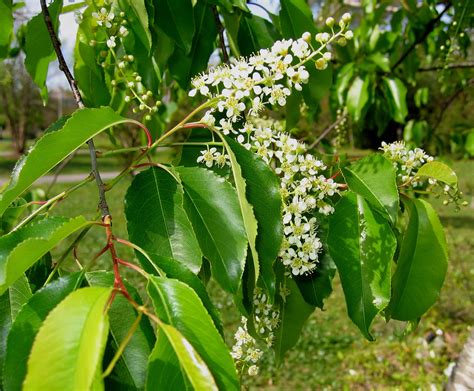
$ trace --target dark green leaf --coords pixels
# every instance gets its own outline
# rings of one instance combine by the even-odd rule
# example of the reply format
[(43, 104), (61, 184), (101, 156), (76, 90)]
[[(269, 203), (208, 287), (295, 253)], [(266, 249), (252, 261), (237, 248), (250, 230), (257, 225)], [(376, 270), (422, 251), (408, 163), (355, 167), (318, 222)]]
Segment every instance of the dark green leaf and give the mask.
[(166, 323), (174, 327), (186, 338), (203, 360), (211, 372), (219, 389), (228, 390), (236, 390), (240, 389), (234, 364), (227, 347), (217, 330), (199, 298), (193, 290), (185, 284), (177, 280), (157, 277), (151, 277), (147, 289), (159, 318)]
[[(33, 80), (40, 89), (43, 102), (47, 102), (48, 94), (46, 85), (46, 81), (49, 65), (56, 57), (49, 33), (46, 26), (42, 12), (32, 18), (27, 25), (25, 40), (25, 66)], [(51, 21), (56, 32), (57, 32), (59, 24), (59, 16), (62, 6), (62, 0), (54, 0), (48, 8), (51, 17)]]
[(132, 121), (118, 115), (111, 109), (106, 106), (99, 109), (90, 109), (86, 108), (78, 110), (69, 117), (63, 117), (51, 126), (29, 151), (16, 165), (8, 186), (1, 195), (0, 200), (0, 216), (13, 200), (32, 185), (36, 179), (47, 173), (51, 169), (88, 140), (106, 129), (119, 124)]
[(77, 286), (81, 279), (81, 274), (77, 273), (54, 281), (50, 284), (36, 292), (22, 308), (14, 322), (8, 337), (5, 365), (5, 379), (3, 385), (5, 391), (12, 391), (21, 389), (22, 384), (26, 374), (28, 357), (36, 335), (44, 320), (51, 310), (55, 307), (70, 293), (77, 288)]
[(387, 221), (380, 215), (372, 211), (368, 203), (360, 196), (352, 192), (347, 192), (336, 206), (335, 212), (330, 219), (328, 236), (327, 240), (330, 254), (337, 266), (343, 288), (349, 316), (367, 339), (373, 340), (370, 330), (370, 326), (375, 316), (386, 307), (390, 299), (390, 269), (396, 246), (396, 240)]
[(200, 245), (205, 257), (210, 261), (213, 276), (225, 290), (235, 293), (239, 286), (244, 269), (247, 250), (247, 237), (236, 191), (226, 180), (203, 168), (193, 167), (178, 167), (176, 169), (182, 181), (185, 193), (185, 208), (191, 221)]
[(132, 0), (134, 1), (119, 0), (119, 4), (121, 11), (125, 12), (127, 16), (127, 20), (128, 24), (144, 46), (148, 52), (150, 51), (152, 42), (151, 41), (151, 35), (149, 26), (148, 21), (148, 16), (144, 0)]
[(258, 51), (263, 48), (267, 48), (273, 45), (275, 38), (275, 32), (273, 26), (267, 20), (255, 15), (251, 14), (249, 15), (243, 15), (240, 20), (240, 26), (238, 30), (238, 44), (241, 55), (249, 55)]
[(310, 32), (313, 36), (316, 31), (311, 10), (305, 0), (281, 0), (280, 19), (282, 33), (285, 38), (300, 38), (304, 32)]
[[(183, 207), (183, 188), (170, 173), (160, 168), (154, 167), (139, 174), (135, 177), (125, 197), (125, 212), (129, 234), (140, 241), (137, 244), (151, 254), (175, 259), (196, 273), (200, 270), (202, 259), (202, 254), (192, 226)], [(136, 237), (141, 235), (141, 239)]]
[(437, 299), (444, 280), (447, 268), (447, 253), (446, 242), (442, 226), (436, 213), (429, 203), (420, 199), (414, 199), (408, 203), (410, 218), (401, 245), (400, 253), (397, 262), (397, 267), (392, 280), (392, 298), (387, 309), (387, 315), (393, 319), (409, 321), (417, 319), (431, 307)]
[(256, 240), (256, 247), (259, 257), (260, 273), (264, 285), (271, 298), (275, 293), (275, 276), (273, 270), (273, 264), (278, 255), (283, 235), (282, 220), (282, 203), (281, 199), (279, 179), (265, 162), (254, 153), (250, 152), (234, 140), (227, 138), (227, 141), (232, 150), (241, 169), (242, 175), (246, 183), (246, 196), (253, 208), (254, 213), (258, 223), (258, 234)]
[(350, 189), (363, 197), (379, 212), (386, 217), (394, 224), (398, 216), (399, 205), (398, 191), (396, 183), (396, 172), (392, 164), (386, 158), (379, 154), (373, 154), (359, 160), (344, 169), (343, 172), (344, 177)]
[(12, 4), (12, 0), (0, 0), (0, 26), (2, 26), (0, 29), (0, 60), (6, 57), (8, 53), (10, 44), (13, 34), (13, 25)]
[(27, 373), (23, 386), (23, 390), (86, 390), (91, 387), (104, 351), (108, 330), (108, 318), (104, 308), (113, 289), (90, 287), (77, 290), (68, 295), (64, 300), (49, 313), (38, 332), (32, 347), (27, 366)]
[(27, 271), (35, 262), (68, 236), (78, 230), (92, 224), (87, 221), (81, 216), (71, 219), (56, 217), (46, 218), (38, 222), (33, 223), (23, 227), (18, 230), (0, 238), (0, 293), (2, 293)]

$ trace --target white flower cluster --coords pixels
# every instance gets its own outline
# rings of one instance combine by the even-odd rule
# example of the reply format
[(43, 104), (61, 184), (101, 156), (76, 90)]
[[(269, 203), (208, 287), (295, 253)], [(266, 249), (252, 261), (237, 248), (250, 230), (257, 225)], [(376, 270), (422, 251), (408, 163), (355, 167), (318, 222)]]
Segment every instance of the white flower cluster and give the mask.
[(229, 156), (223, 152), (220, 152), (214, 147), (201, 151), (201, 156), (197, 157), (197, 162), (205, 164), (210, 169), (215, 163), (219, 167), (223, 167), (230, 164)]
[(265, 342), (268, 348), (273, 345), (274, 337), (274, 332), (277, 328), (280, 320), (280, 313), (276, 306), (269, 303), (267, 295), (265, 294), (263, 290), (257, 287), (255, 290), (253, 303), (254, 307), (254, 323), (256, 331)]
[(247, 367), (247, 372), (250, 376), (254, 376), (258, 374), (258, 368), (257, 363), (263, 355), (263, 352), (257, 348), (257, 341), (248, 333), (247, 326), (247, 319), (243, 316), (241, 320), (242, 325), (238, 329), (234, 337), (235, 343), (232, 349), (231, 354), (236, 363), (237, 368), (242, 371)]
[(403, 141), (399, 141), (388, 144), (383, 141), (380, 148), (383, 152), (385, 157), (392, 162), (397, 171), (397, 175), (400, 179), (402, 183), (411, 182), (414, 186), (418, 183), (416, 181), (412, 182), (416, 177), (418, 169), (427, 162), (433, 161), (433, 157), (425, 153), (425, 151), (419, 148), (412, 150), (408, 149)]

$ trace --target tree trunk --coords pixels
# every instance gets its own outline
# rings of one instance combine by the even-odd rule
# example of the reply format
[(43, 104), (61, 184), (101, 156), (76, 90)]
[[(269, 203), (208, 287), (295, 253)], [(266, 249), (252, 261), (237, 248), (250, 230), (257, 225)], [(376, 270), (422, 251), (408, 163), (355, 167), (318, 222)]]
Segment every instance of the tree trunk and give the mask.
[(470, 335), (459, 357), (447, 384), (446, 391), (463, 391), (474, 390), (474, 327), (473, 327)]

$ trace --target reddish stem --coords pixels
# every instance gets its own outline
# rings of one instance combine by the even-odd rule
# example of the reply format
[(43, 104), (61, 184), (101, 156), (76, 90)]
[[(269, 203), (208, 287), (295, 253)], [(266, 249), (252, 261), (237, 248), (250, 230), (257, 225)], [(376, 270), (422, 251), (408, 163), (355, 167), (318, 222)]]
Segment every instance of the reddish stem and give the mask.
[(142, 123), (138, 122), (136, 124), (145, 132), (147, 139), (147, 149), (149, 149), (152, 145), (153, 142), (152, 137), (150, 132)]
[(192, 122), (193, 123), (188, 123), (183, 125), (182, 128), (207, 128), (207, 125), (202, 123)]

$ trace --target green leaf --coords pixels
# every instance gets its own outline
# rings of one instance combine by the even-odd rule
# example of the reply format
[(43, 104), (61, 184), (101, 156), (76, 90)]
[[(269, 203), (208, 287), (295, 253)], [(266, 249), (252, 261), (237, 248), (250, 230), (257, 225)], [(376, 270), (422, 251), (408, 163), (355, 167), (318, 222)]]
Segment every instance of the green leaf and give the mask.
[(135, 177), (125, 196), (125, 214), (127, 218), (128, 232), (135, 238), (142, 236), (138, 244), (148, 252), (160, 256), (175, 259), (196, 273), (200, 270), (202, 259), (202, 254), (192, 226), (183, 207), (184, 192), (182, 187), (171, 174), (160, 168), (154, 167), (142, 172)]
[(294, 278), (303, 297), (306, 302), (311, 305), (323, 309), (324, 307), (324, 301), (332, 292), (332, 281), (335, 275), (336, 269), (334, 262), (326, 252), (320, 259), (315, 271), (308, 275), (297, 276)]
[(420, 199), (412, 199), (408, 204), (410, 218), (403, 238), (395, 272), (392, 281), (392, 298), (387, 309), (387, 315), (393, 319), (409, 321), (417, 319), (433, 305), (437, 299), (444, 280), (447, 268), (447, 252), (446, 241), (442, 226), (436, 213), (429, 203)]
[[(50, 62), (56, 60), (56, 55), (45, 22), (42, 12), (32, 18), (27, 25), (25, 39), (25, 66), (35, 83), (41, 90), (41, 96), (45, 105), (48, 98), (48, 93), (46, 85), (46, 81)], [(48, 8), (54, 29), (57, 32), (59, 24), (59, 16), (62, 6), (62, 0), (54, 0)]]
[(132, 30), (144, 46), (148, 52), (151, 50), (152, 40), (148, 20), (148, 16), (144, 0), (132, 0), (134, 1), (119, 0), (119, 4), (120, 10), (124, 12), (127, 16), (127, 21)]
[(429, 177), (435, 179), (448, 185), (452, 187), (457, 187), (458, 181), (456, 174), (450, 167), (445, 164), (441, 162), (436, 161), (432, 161), (424, 164), (417, 172), (417, 176), (424, 177)]
[(191, 50), (188, 54), (178, 47), (169, 60), (169, 69), (174, 79), (176, 79), (183, 89), (188, 88), (191, 78), (206, 69), (211, 55), (214, 49), (214, 45), (217, 35), (217, 30), (212, 10), (207, 4), (198, 2), (194, 8), (194, 17), (196, 29)]
[(401, 80), (397, 78), (393, 78), (383, 77), (384, 88), (384, 93), (389, 105), (391, 114), (393, 119), (399, 123), (404, 123), (406, 117), (408, 112), (406, 101), (406, 96), (407, 90), (405, 86)]
[(328, 66), (325, 70), (318, 70), (312, 66), (307, 67), (309, 75), (309, 79), (307, 84), (303, 85), (303, 95), (305, 99), (306, 104), (311, 107), (317, 105), (320, 100), (324, 98), (332, 85), (332, 77), (333, 73), (332, 70), (332, 66)]
[(474, 131), (470, 131), (467, 136), (466, 138), (465, 145), (465, 149), (468, 154), (470, 157), (474, 157)]
[(343, 169), (343, 175), (350, 189), (365, 198), (377, 211), (390, 220), (393, 225), (397, 219), (399, 204), (399, 200), (398, 191), (396, 183), (396, 172), (392, 164), (386, 158), (379, 154), (373, 154), (359, 160), (347, 167)]
[(2, 293), (39, 259), (69, 235), (91, 224), (81, 216), (71, 219), (56, 217), (46, 218), (40, 221), (25, 226), (20, 229), (0, 238), (0, 293)]
[(233, 55), (236, 57), (240, 57), (241, 56), (239, 48), (238, 39), (238, 34), (240, 23), (241, 17), (241, 13), (239, 12), (230, 13), (225, 11), (221, 9), (220, 14), (223, 19), (223, 24), (226, 30), (227, 36), (229, 42), (229, 46)]
[(349, 90), (347, 94), (347, 99), (346, 103), (348, 112), (351, 115), (355, 122), (357, 122), (363, 118), (363, 114), (365, 107), (368, 102), (369, 96), (369, 78), (362, 79), (357, 76), (353, 81)]
[(279, 13), (282, 33), (285, 38), (300, 38), (305, 31), (310, 32), (313, 36), (316, 31), (311, 10), (305, 0), (280, 0), (281, 8)]
[(338, 71), (335, 84), (335, 90), (337, 97), (337, 101), (340, 106), (344, 105), (346, 97), (346, 91), (353, 76), (355, 67), (353, 62), (346, 64)]
[(175, 328), (166, 324), (160, 324), (158, 335), (157, 342), (153, 351), (149, 358), (149, 362), (147, 384), (146, 390), (190, 390), (205, 391), (210, 390), (217, 391), (218, 389), (214, 380), (206, 364), (186, 338)]
[(159, 318), (164, 322), (174, 327), (186, 338), (206, 364), (212, 374), (219, 389), (228, 390), (236, 390), (240, 389), (234, 364), (226, 344), (217, 330), (199, 298), (193, 290), (185, 284), (177, 280), (151, 276), (147, 289)]
[[(148, 318), (143, 317), (129, 342), (123, 352), (120, 359), (116, 364), (113, 373), (105, 379), (107, 389), (119, 389), (123, 387), (140, 390), (145, 388), (146, 373), (148, 357), (151, 352), (155, 342), (155, 335)], [(108, 312), (110, 327), (111, 341), (114, 351), (122, 343), (137, 317), (138, 313), (122, 295), (117, 295), (114, 300)], [(114, 279), (113, 273), (100, 271), (97, 272), (86, 273), (86, 277), (91, 286), (104, 287), (113, 287)], [(135, 288), (125, 281), (125, 286), (132, 297), (137, 303), (142, 304), (140, 297)]]
[(273, 45), (276, 37), (274, 29), (271, 23), (264, 19), (256, 15), (251, 14), (249, 15), (243, 15), (240, 19), (240, 25), (238, 31), (238, 44), (241, 55), (249, 55), (258, 51), (263, 48), (267, 48)]
[(35, 293), (22, 308), (15, 320), (8, 336), (4, 373), (5, 377), (3, 384), (5, 391), (12, 391), (21, 389), (23, 381), (26, 375), (27, 367), (27, 361), (36, 335), (44, 320), (51, 310), (55, 307), (70, 293), (77, 288), (78, 283), (80, 283), (81, 277), (81, 273), (77, 273), (56, 280), (46, 286)]
[(10, 298), (10, 309), (11, 313), (12, 321), (14, 321), (22, 307), (31, 297), (32, 293), (27, 277), (23, 273), (10, 287), (8, 290)]
[(279, 327), (275, 333), (275, 341), (273, 347), (276, 354), (277, 362), (281, 362), (285, 353), (295, 345), (298, 340), (305, 322), (314, 311), (314, 307), (310, 305), (305, 301), (298, 288), (298, 287), (292, 278), (285, 278), (285, 287), (289, 294), (281, 303), (280, 312), (280, 322)]
[(208, 170), (196, 167), (175, 167), (182, 181), (185, 193), (185, 200), (184, 205), (193, 226), (203, 254), (210, 261), (213, 276), (225, 290), (235, 294), (239, 286), (244, 269), (247, 250), (247, 237), (236, 191), (227, 181)]
[(390, 70), (389, 58), (381, 53), (382, 52), (377, 52), (372, 54), (367, 58), (376, 65), (383, 71), (388, 73)]
[(258, 254), (260, 272), (264, 286), (271, 297), (275, 296), (275, 276), (273, 270), (273, 265), (280, 249), (283, 235), (282, 218), (282, 204), (279, 179), (271, 169), (270, 166), (254, 153), (249, 151), (232, 139), (228, 138), (226, 140), (234, 155), (236, 160), (240, 167), (242, 176), (245, 181), (245, 195), (247, 199), (253, 207), (253, 211), (258, 224), (258, 233), (256, 239), (256, 250)]
[(15, 165), (9, 185), (0, 196), (0, 217), (14, 199), (27, 189), (40, 177), (45, 174), (61, 161), (91, 138), (108, 128), (126, 122), (135, 122), (117, 115), (111, 108), (103, 107), (99, 109), (92, 109), (86, 108), (78, 110), (69, 117), (63, 117), (51, 126), (22, 159)]
[(12, 12), (12, 0), (0, 0), (0, 26), (2, 26), (0, 29), (0, 60), (6, 57), (8, 53), (10, 44), (13, 34), (13, 21), (14, 23)]
[(390, 272), (391, 264), (396, 248), (396, 240), (387, 221), (380, 215), (372, 211), (369, 205), (361, 196), (349, 191), (341, 199), (336, 206), (334, 214), (330, 217), (328, 237), (327, 239), (329, 252), (337, 266), (343, 288), (349, 316), (367, 339), (373, 340), (370, 330), (370, 326), (375, 316), (386, 307), (390, 299)]
[(160, 11), (156, 16), (156, 24), (170, 37), (184, 50), (186, 54), (190, 52), (192, 45), (195, 28), (192, 0), (155, 0), (154, 2), (155, 8)]
[(23, 386), (24, 391), (35, 390), (85, 390), (91, 387), (96, 371), (100, 364), (107, 338), (108, 328), (108, 321), (107, 312), (103, 311), (113, 289), (90, 287), (77, 290), (72, 293), (50, 312), (37, 334), (28, 360), (27, 373)]

